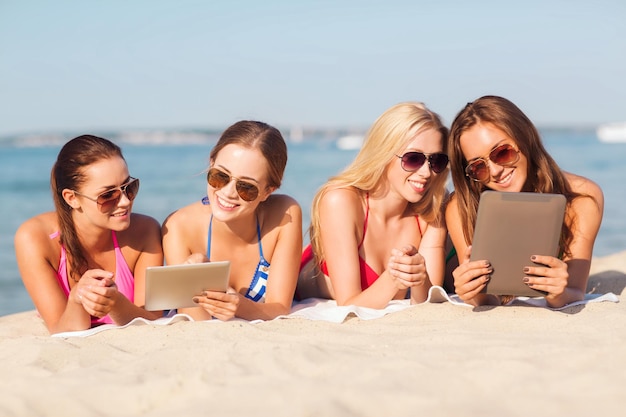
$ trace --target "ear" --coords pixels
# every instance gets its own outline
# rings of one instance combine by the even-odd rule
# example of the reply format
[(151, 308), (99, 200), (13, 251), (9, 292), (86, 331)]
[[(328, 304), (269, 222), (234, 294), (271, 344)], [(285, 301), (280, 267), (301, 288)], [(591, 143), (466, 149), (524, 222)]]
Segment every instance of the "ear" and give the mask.
[(62, 192), (62, 196), (65, 201), (71, 208), (76, 209), (80, 208), (80, 203), (76, 196), (75, 192), (71, 190), (65, 188)]
[(266, 188), (262, 197), (261, 198), (261, 202), (266, 201), (269, 197), (277, 188), (278, 187), (266, 187)]

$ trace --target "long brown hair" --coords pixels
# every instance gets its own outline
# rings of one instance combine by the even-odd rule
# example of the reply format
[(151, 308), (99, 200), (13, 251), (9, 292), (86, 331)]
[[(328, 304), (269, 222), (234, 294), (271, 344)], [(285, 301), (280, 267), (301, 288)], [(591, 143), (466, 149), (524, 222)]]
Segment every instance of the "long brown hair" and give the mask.
[(69, 274), (76, 282), (88, 267), (83, 245), (80, 243), (72, 215), (72, 207), (67, 204), (62, 195), (64, 189), (77, 190), (86, 180), (84, 172), (87, 167), (101, 160), (116, 157), (124, 159), (120, 148), (109, 140), (91, 135), (82, 135), (71, 140), (63, 146), (51, 171), (51, 188), (59, 225), (60, 241), (67, 251), (70, 268)]
[(267, 161), (268, 171), (268, 187), (280, 188), (284, 172), (287, 162), (287, 146), (279, 130), (263, 122), (243, 120), (235, 123), (226, 129), (221, 136), (217, 143), (210, 152), (210, 160), (212, 164), (219, 152), (226, 146), (231, 144), (235, 144), (243, 146), (247, 148), (255, 148), (259, 149)]
[[(473, 235), (480, 195), (487, 187), (482, 183), (470, 180), (465, 174), (465, 168), (468, 162), (462, 153), (460, 139), (465, 132), (478, 123), (488, 123), (501, 130), (515, 142), (520, 151), (528, 160), (527, 178), (522, 191), (561, 194), (566, 197), (568, 208), (574, 199), (581, 196), (572, 190), (563, 172), (543, 146), (539, 132), (527, 116), (512, 102), (504, 98), (496, 96), (484, 96), (466, 105), (458, 114), (451, 125), (448, 143), (452, 178), (465, 241), (469, 246)], [(565, 217), (560, 242), (561, 253), (569, 256), (569, 246), (573, 238), (572, 230), (574, 218)]]
[[(389, 165), (406, 146), (412, 135), (419, 131), (433, 129), (441, 133), (442, 152), (446, 153), (447, 144), (446, 139), (448, 131), (442, 122), (438, 114), (428, 109), (422, 102), (403, 102), (395, 105), (385, 111), (372, 125), (366, 136), (362, 147), (352, 163), (341, 173), (333, 177), (317, 191), (312, 203), (311, 222), (309, 230), (311, 244), (317, 263), (321, 262), (324, 258), (321, 244), (319, 210), (320, 201), (329, 190), (340, 188), (353, 188), (359, 191), (362, 195), (375, 189), (385, 178), (384, 174)], [(411, 211), (422, 216), (428, 223), (441, 221), (442, 206), (447, 192), (445, 185), (448, 178), (448, 167), (443, 172), (436, 174), (429, 189), (419, 201), (410, 205)]]

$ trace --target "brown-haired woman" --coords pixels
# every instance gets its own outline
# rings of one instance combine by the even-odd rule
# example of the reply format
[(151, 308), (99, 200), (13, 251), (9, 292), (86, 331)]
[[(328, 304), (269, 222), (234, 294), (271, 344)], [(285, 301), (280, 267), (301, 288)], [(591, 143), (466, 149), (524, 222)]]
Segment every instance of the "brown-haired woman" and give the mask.
[(207, 180), (207, 198), (182, 208), (170, 215), (163, 225), (163, 245), (167, 264), (231, 260), (230, 289), (227, 293), (206, 291), (193, 298), (199, 307), (178, 310), (200, 320), (215, 318), (226, 320), (235, 317), (247, 319), (269, 319), (289, 313), (296, 284), (302, 245), (302, 216), (300, 207), (292, 197), (272, 193), (280, 186), (287, 161), (287, 146), (282, 136), (276, 128), (257, 121), (240, 121), (226, 129), (211, 152)]
[(602, 192), (598, 185), (586, 178), (562, 171), (544, 147), (537, 129), (522, 111), (508, 99), (495, 96), (484, 96), (466, 105), (456, 117), (451, 127), (448, 146), (451, 159), (451, 170), (455, 191), (446, 209), (446, 220), (451, 238), (459, 256), (460, 266), (453, 272), (456, 293), (466, 302), (476, 305), (485, 304), (503, 304), (503, 297), (481, 293), (489, 277), (491, 266), (488, 260), (469, 261), (474, 226), (481, 192), (487, 189), (505, 192), (529, 192), (562, 194), (566, 197), (567, 205), (560, 243), (561, 258), (536, 254), (525, 269), (524, 282), (530, 287), (548, 294), (544, 297), (550, 307), (560, 307), (571, 302), (583, 299), (586, 289), (594, 242), (601, 224), (604, 200)]
[(104, 323), (126, 324), (135, 317), (157, 319), (162, 313), (143, 310), (145, 267), (164, 264), (159, 224), (154, 218), (132, 212), (133, 201), (139, 191), (139, 180), (130, 176), (126, 162), (119, 147), (107, 139), (89, 135), (83, 135), (70, 140), (60, 151), (51, 173), (51, 186), (56, 210), (33, 217), (22, 224), (15, 235), (16, 258), (23, 282), (43, 320), (51, 333), (82, 330)]

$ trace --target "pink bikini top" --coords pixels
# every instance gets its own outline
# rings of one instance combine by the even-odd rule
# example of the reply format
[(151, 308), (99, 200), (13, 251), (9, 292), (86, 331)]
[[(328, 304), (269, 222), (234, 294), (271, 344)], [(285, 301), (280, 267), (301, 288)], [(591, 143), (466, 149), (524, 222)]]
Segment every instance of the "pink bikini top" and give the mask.
[[(118, 289), (129, 301), (134, 302), (134, 277), (124, 258), (122, 253), (119, 247), (115, 232), (112, 230), (112, 238), (114, 245), (116, 265), (115, 276), (114, 274), (115, 283)], [(61, 253), (57, 275), (57, 279), (60, 286), (63, 290), (66, 296), (69, 297), (70, 289), (67, 273), (67, 257), (65, 248), (61, 244)], [(91, 324), (109, 324), (114, 322), (108, 315), (99, 319), (92, 317)], [(48, 236), (53, 239), (59, 236), (59, 231)]]

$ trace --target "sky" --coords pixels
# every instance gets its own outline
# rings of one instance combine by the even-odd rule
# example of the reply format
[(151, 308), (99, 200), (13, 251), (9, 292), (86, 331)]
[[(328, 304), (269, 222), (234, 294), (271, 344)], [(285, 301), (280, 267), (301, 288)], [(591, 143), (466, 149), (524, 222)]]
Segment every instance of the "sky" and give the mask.
[(367, 127), (387, 108), (401, 101), (420, 101), (441, 115), (448, 126), (464, 104), (488, 93), (512, 99), (538, 126), (594, 126), (604, 122), (626, 121), (626, 0), (542, 0), (508, 1), (296, 0), (214, 0), (56, 1), (0, 0), (0, 135), (50, 133), (66, 130), (136, 129), (223, 128), (240, 119), (257, 119), (278, 126), (331, 127)]

